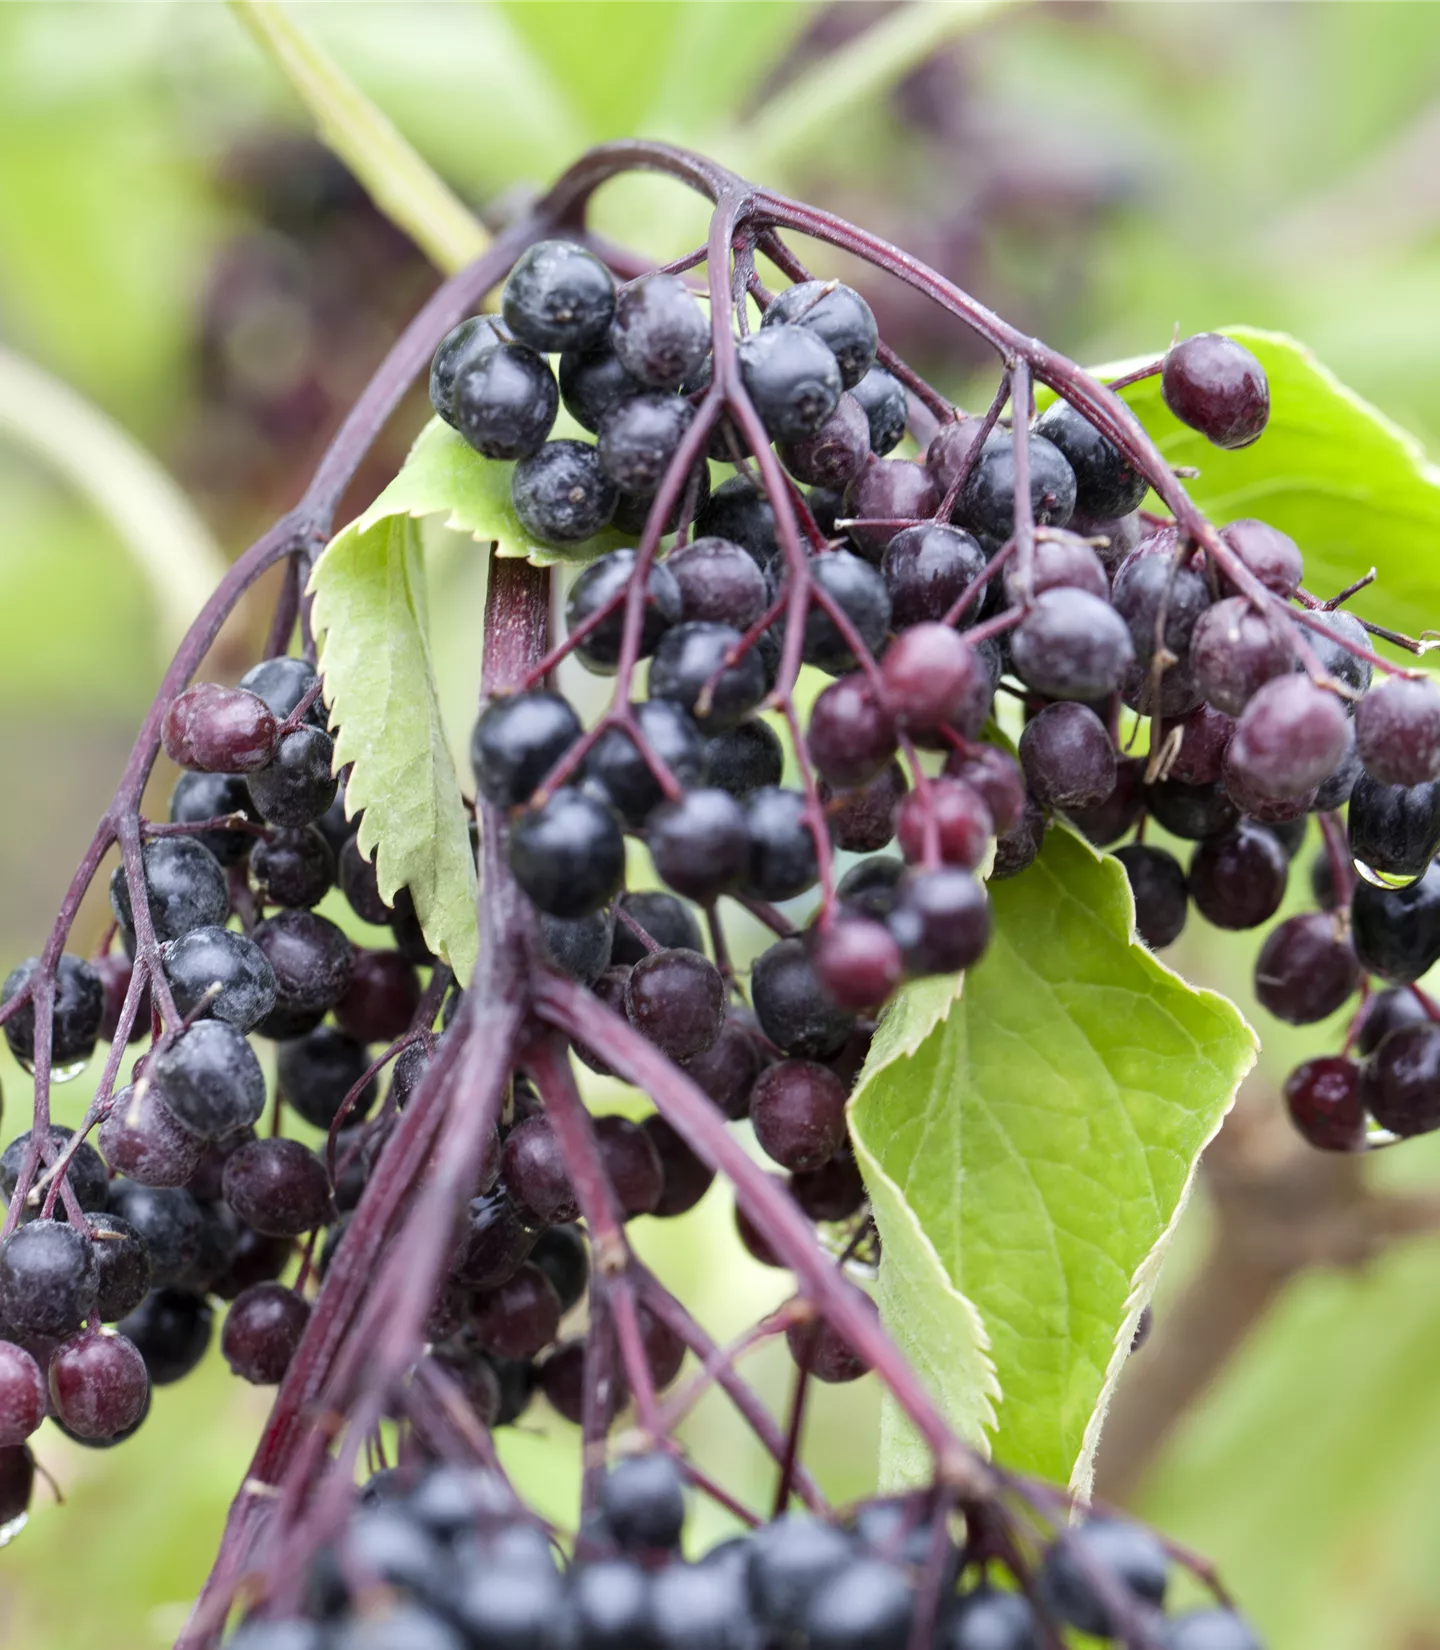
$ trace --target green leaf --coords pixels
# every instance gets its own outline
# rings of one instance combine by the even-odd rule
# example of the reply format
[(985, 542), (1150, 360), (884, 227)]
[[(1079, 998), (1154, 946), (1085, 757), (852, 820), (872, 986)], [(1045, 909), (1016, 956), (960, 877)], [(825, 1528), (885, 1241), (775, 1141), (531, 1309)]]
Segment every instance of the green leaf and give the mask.
[[(880, 1300), (886, 1320), (961, 1430), (990, 1427), (995, 1455), (1008, 1466), (1087, 1489), (1103, 1414), (1190, 1186), (1200, 1151), (1216, 1131), (1255, 1055), (1255, 1036), (1228, 1000), (1187, 986), (1135, 940), (1130, 892), (1123, 868), (1058, 826), (1030, 872), (991, 886), (996, 929), (989, 950), (958, 991), (955, 982), (923, 982), (904, 990), (879, 1032), (851, 1104), (851, 1131), (871, 1185), (882, 1246)], [(925, 1472), (925, 1457), (893, 1414), (886, 1422), (884, 1476), (893, 1481)]]
[[(387, 517), (445, 515), (444, 526), (494, 544), (496, 555), (523, 558), (538, 566), (561, 564), (582, 565), (623, 542), (622, 536), (610, 531), (579, 544), (559, 547), (539, 542), (524, 530), (512, 506), (510, 493), (513, 464), (482, 458), (454, 431), (437, 417), (422, 430), (398, 474), (356, 523), (363, 532)], [(554, 433), (556, 437), (584, 434), (562, 414)]]
[[(1264, 366), (1270, 382), (1271, 414), (1266, 431), (1250, 448), (1224, 452), (1174, 418), (1162, 400), (1159, 377), (1144, 380), (1121, 393), (1171, 463), (1199, 468), (1199, 477), (1184, 484), (1199, 506), (1220, 525), (1243, 516), (1259, 516), (1293, 536), (1305, 556), (1305, 588), (1324, 598), (1375, 567), (1379, 580), (1354, 603), (1361, 616), (1416, 636), (1435, 622), (1434, 558), (1440, 539), (1440, 468), (1428, 461), (1418, 441), (1344, 384), (1297, 341), (1287, 335), (1232, 326), (1224, 331), (1253, 351)], [(1094, 369), (1099, 377), (1115, 377), (1127, 368), (1122, 364)]]
[(401, 886), (409, 887), (429, 947), (467, 984), (477, 956), (476, 875), (465, 809), (442, 721), (430, 651), (424, 571), (417, 526), (407, 515), (381, 515), (378, 520), (354, 522), (332, 541), (316, 565), (310, 583), (321, 670), (336, 732), (335, 765), (354, 764), (345, 795), (348, 815), (364, 809), (358, 842), (365, 855), (374, 854), (381, 895), (388, 901)]

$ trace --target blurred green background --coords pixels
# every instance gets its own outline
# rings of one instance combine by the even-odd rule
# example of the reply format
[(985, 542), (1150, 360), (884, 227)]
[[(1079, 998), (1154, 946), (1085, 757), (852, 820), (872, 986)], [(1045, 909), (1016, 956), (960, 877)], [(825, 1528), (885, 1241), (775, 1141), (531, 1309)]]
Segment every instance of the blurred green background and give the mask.
[[(1287, 330), (1440, 455), (1440, 8), (1430, 4), (1081, 4), (1000, 8), (978, 27), (923, 22), (940, 43), (813, 119), (792, 92), (826, 84), (826, 57), (869, 28), (918, 28), (885, 5), (428, 3), (299, 6), (296, 13), (459, 192), (493, 217), (597, 139), (636, 133), (684, 141), (882, 231), (1082, 361), (1155, 351), (1182, 332), (1240, 321)], [(295, 496), (324, 436), (435, 276), (314, 145), (289, 93), (220, 6), (121, 3), (0, 6), (0, 344), (73, 386), (171, 469), (228, 555)], [(1437, 1242), (1419, 1236), (1352, 1270), (1311, 1269), (1287, 1288), (1142, 1472), (1132, 1503), (1213, 1559), (1279, 1650), (1436, 1650), (1440, 1645), (1440, 1298)], [(171, 639), (156, 594), (197, 576), (194, 566), (142, 570), (113, 524), (33, 449), (50, 446), (86, 479), (92, 460), (71, 417), (30, 399), (25, 375), (0, 353), (0, 757), (9, 799), (0, 844), (0, 965), (35, 950), (158, 680)], [(42, 1488), (29, 1529), (0, 1555), (0, 1643), (35, 1650), (140, 1650), (169, 1643), (198, 1584), (266, 1407), (266, 1394), (239, 1389), (214, 1357), (196, 1377), (163, 1391), (138, 1439), (114, 1453), (82, 1451), (45, 1429), (37, 1452), (67, 1498), (63, 1509)], [(779, 1296), (775, 1278), (742, 1258), (718, 1192), (685, 1224), (636, 1232), (640, 1246), (722, 1338)], [(474, 689), (482, 577), (477, 558), (452, 547), (434, 563), (437, 648), (458, 727)], [(984, 362), (970, 343), (898, 290), (867, 286), (888, 338), (940, 383), (961, 393)], [(864, 1386), (823, 1394), (809, 1446), (836, 1495), (859, 1494), (873, 1469), (874, 1395)], [(663, 256), (697, 240), (698, 224), (665, 192), (643, 185), (603, 197), (605, 226)], [(506, 1448), (544, 1506), (565, 1512), (575, 1443), (537, 1408)], [(1155, 1339), (1126, 1374), (1116, 1420), (1166, 1343), (1166, 1307), (1204, 1252), (1214, 1215), (1201, 1183), (1157, 1306)], [(1324, 1035), (1287, 1033), (1253, 1009), (1267, 1049), (1240, 1121), (1268, 1141), (1277, 1078)], [(1173, 960), (1192, 976), (1231, 990), (1250, 975), (1253, 939), (1190, 934)], [(763, 1497), (765, 1477), (722, 1412), (703, 1411), (694, 1424)], [(357, 504), (396, 466), (422, 414), (413, 404), (356, 486)], [(1438, 1154), (1419, 1144), (1370, 1172), (1422, 1187), (1440, 1175)], [(259, 601), (227, 633), (210, 673), (233, 671), (265, 622)], [(7, 1057), (5, 1138), (23, 1126), (28, 1085)], [(82, 916), (77, 949), (93, 945), (105, 922), (98, 902)], [(62, 1094), (62, 1120), (84, 1109), (83, 1079)], [(762, 1361), (761, 1386), (779, 1397), (784, 1369)]]

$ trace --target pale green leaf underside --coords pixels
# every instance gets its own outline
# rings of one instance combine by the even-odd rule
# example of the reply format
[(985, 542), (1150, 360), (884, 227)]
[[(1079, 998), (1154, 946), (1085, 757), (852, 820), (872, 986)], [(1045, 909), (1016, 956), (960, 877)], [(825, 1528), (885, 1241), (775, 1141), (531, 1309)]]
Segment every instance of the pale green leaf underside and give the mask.
[[(892, 1040), (883, 1025), (851, 1105), (852, 1130), (871, 1177), (882, 1244), (881, 1308), (959, 1427), (972, 1432), (996, 1395), (993, 1450), (1007, 1466), (1088, 1489), (1100, 1421), (1203, 1149), (1220, 1123), (1255, 1052), (1255, 1037), (1232, 1004), (1186, 985), (1133, 938), (1133, 905), (1123, 868), (1057, 826), (1035, 866), (1020, 878), (991, 885), (996, 930), (989, 949), (943, 1017), (934, 983), (901, 993), (911, 1022)], [(885, 1431), (887, 1479), (924, 1471), (924, 1459), (893, 1416)]]
[[(514, 464), (481, 458), (458, 434), (437, 417), (431, 420), (420, 433), (400, 471), (357, 522), (363, 531), (389, 516), (444, 516), (444, 526), (494, 544), (496, 555), (525, 559), (538, 566), (561, 564), (583, 565), (623, 541), (611, 532), (569, 547), (543, 544), (526, 533), (511, 503), (511, 480)], [(554, 430), (556, 438), (579, 433), (563, 413)]]
[[(1199, 468), (1200, 476), (1184, 483), (1193, 500), (1219, 525), (1243, 516), (1259, 516), (1293, 536), (1305, 556), (1305, 587), (1322, 597), (1335, 593), (1375, 566), (1379, 579), (1354, 602), (1359, 615), (1415, 635), (1432, 624), (1435, 568), (1440, 545), (1440, 468), (1429, 462), (1417, 440), (1340, 381), (1301, 344), (1287, 335), (1233, 326), (1224, 331), (1254, 352), (1264, 366), (1270, 382), (1271, 414), (1265, 433), (1250, 448), (1224, 452), (1174, 418), (1163, 402), (1159, 377), (1148, 378), (1121, 393), (1171, 463)], [(1121, 374), (1127, 363), (1092, 369), (1103, 379)]]
[(336, 734), (335, 764), (354, 764), (345, 797), (348, 815), (364, 810), (358, 841), (367, 857), (374, 855), (381, 894), (388, 900), (401, 886), (408, 886), (429, 945), (468, 984), (477, 955), (476, 876), (463, 799), (441, 719), (430, 652), (424, 571), (417, 524), (407, 515), (375, 514), (373, 509), (331, 541), (315, 568), (310, 585), (321, 672)]

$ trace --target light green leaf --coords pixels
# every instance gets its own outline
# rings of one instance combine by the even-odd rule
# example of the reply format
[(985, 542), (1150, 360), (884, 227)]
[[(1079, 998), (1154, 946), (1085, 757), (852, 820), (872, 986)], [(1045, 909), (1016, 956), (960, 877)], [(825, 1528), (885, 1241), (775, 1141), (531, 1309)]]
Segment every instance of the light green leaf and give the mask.
[(362, 852), (374, 855), (380, 892), (388, 901), (401, 886), (409, 887), (428, 944), (467, 984), (477, 956), (476, 875), (463, 800), (442, 721), (430, 651), (424, 571), (417, 526), (407, 515), (381, 515), (375, 522), (354, 522), (332, 541), (316, 565), (310, 584), (321, 671), (336, 733), (335, 765), (354, 764), (346, 793), (347, 814), (365, 810), (358, 835)]
[[(560, 547), (544, 544), (525, 532), (512, 506), (510, 493), (513, 464), (483, 458), (437, 416), (422, 430), (399, 473), (361, 516), (357, 525), (364, 532), (387, 517), (444, 515), (444, 526), (494, 544), (496, 555), (528, 559), (533, 565), (583, 564), (623, 542), (620, 535), (608, 532), (579, 544)], [(562, 415), (553, 434), (558, 437), (582, 433)]]
[[(1254, 1034), (1228, 1000), (1187, 986), (1134, 939), (1132, 899), (1122, 866), (1057, 826), (1035, 866), (1022, 877), (991, 885), (996, 930), (986, 957), (966, 978), (962, 994), (933, 981), (907, 988), (882, 1026), (851, 1104), (851, 1129), (871, 1186), (882, 1244), (881, 1305), (889, 1326), (931, 1381), (937, 1397), (962, 1431), (992, 1426), (994, 1454), (1008, 1466), (1087, 1489), (1102, 1417), (1204, 1147), (1218, 1127), (1255, 1052)], [(883, 1472), (891, 1481), (926, 1466), (903, 1427), (889, 1418)]]
[[(1440, 544), (1440, 468), (1428, 461), (1418, 441), (1341, 382), (1302, 345), (1288, 335), (1231, 326), (1224, 331), (1254, 352), (1267, 370), (1272, 412), (1265, 433), (1251, 446), (1233, 453), (1221, 450), (1174, 418), (1162, 401), (1159, 377), (1144, 380), (1121, 393), (1172, 464), (1197, 467), (1202, 474), (1184, 484), (1199, 506), (1220, 525), (1243, 516), (1259, 516), (1293, 536), (1305, 556), (1305, 588), (1328, 597), (1375, 566), (1379, 580), (1353, 603), (1361, 616), (1414, 635), (1435, 623), (1435, 563)], [(1126, 363), (1094, 369), (1103, 379), (1123, 373)]]

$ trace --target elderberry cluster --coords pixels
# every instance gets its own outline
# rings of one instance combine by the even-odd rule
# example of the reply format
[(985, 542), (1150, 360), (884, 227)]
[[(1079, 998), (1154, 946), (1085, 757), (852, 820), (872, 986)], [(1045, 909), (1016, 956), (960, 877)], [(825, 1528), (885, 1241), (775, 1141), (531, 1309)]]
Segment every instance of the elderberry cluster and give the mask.
[[(1055, 816), (1117, 855), (1131, 883), (1140, 938), (1158, 948), (1178, 938), (1191, 905), (1218, 928), (1254, 929), (1276, 914), (1310, 813), (1321, 815), (1332, 857), (1348, 804), (1349, 846), (1333, 906), (1349, 900), (1351, 854), (1363, 872), (1349, 912), (1292, 917), (1267, 938), (1256, 969), (1263, 1006), (1296, 1025), (1328, 1017), (1372, 974), (1409, 983), (1440, 957), (1440, 870), (1425, 875), (1440, 844), (1440, 687), (1378, 664), (1360, 620), (1305, 593), (1300, 549), (1263, 520), (1237, 519), (1208, 540), (1141, 508), (1152, 481), (1073, 404), (1057, 400), (1020, 441), (996, 414), (944, 421), (920, 458), (891, 458), (913, 415), (905, 384), (879, 364), (876, 322), (861, 295), (838, 283), (802, 282), (766, 301), (760, 328), (735, 340), (740, 383), (779, 459), (801, 554), (790, 551), (734, 408), (727, 404), (700, 449), (684, 442), (715, 381), (711, 329), (697, 296), (677, 274), (652, 274), (623, 286), (582, 246), (548, 241), (522, 258), (504, 289), (503, 320), (467, 320), (437, 351), (430, 381), (435, 408), (485, 457), (512, 459), (515, 511), (536, 538), (559, 545), (616, 525), (638, 540), (590, 562), (569, 590), (565, 651), (594, 674), (620, 676), (615, 703), (589, 731), (563, 695), (539, 683), (484, 708), (471, 747), (480, 795), (511, 812), (509, 865), (543, 916), (553, 953), (679, 1061), (730, 1073), (715, 1099), (734, 1117), (748, 1108), (762, 1146), (787, 1169), (810, 1173), (843, 1143), (843, 1085), (820, 1076), (905, 979), (969, 968), (984, 955), (991, 915), (979, 872), (1012, 877), (1032, 863)], [(1323, 1061), (1291, 1079), (1292, 1112), (1317, 1144), (1362, 1144), (1365, 1111), (1397, 1134), (1440, 1126), (1440, 1025), (1413, 1027), (1363, 1074), (1349, 1059)], [(672, 899), (640, 969), (615, 965), (607, 935), (626, 897), (626, 836), (643, 840), (660, 881), (712, 915), (723, 895), (766, 913), (781, 936), (753, 968), (750, 1017), (702, 955), (697, 923)], [(1224, 449), (1250, 445), (1268, 422), (1269, 386), (1256, 358), (1229, 339), (1201, 333), (1156, 363), (1170, 411)], [(829, 676), (792, 748), (795, 775), (766, 710), (790, 708), (795, 664)], [(998, 691), (1019, 705), (1018, 759), (987, 741)], [(787, 1058), (758, 1077), (732, 1054), (757, 1026), (763, 1045)], [(800, 935), (772, 908), (820, 888), (820, 909)], [(561, 402), (595, 442), (548, 439)], [(1154, 839), (1155, 827), (1190, 845), (1188, 865)], [(634, 666), (649, 661), (644, 693), (632, 700)], [(877, 856), (833, 869), (834, 851)], [(711, 464), (737, 471), (712, 489)]]
[[(94, 1142), (51, 1124), (0, 1257), (0, 1483), (0, 1526), (23, 1511), (31, 1471), (25, 1442), (47, 1414), (76, 1441), (103, 1447), (130, 1437), (148, 1413), (151, 1389), (187, 1376), (209, 1348), (217, 1303), (228, 1303), (219, 1345), (233, 1372), (254, 1384), (280, 1381), (309, 1319), (313, 1259), (296, 1244), (335, 1224), (357, 1195), (357, 1158), (375, 1150), (427, 1051), (420, 968), (433, 965), (407, 895), (386, 906), (339, 801), (316, 672), (300, 658), (275, 657), (253, 668), (236, 689), (202, 683), (179, 695), (164, 718), (164, 747), (185, 769), (170, 799), (171, 834), (153, 834), (141, 851), (148, 921), (179, 1022), (136, 1061), (131, 1082), (102, 1100)], [(118, 867), (110, 887), (119, 945), (90, 961), (66, 954), (59, 961), (51, 1039), (53, 1076), (75, 1075), (120, 1026), (139, 942), (128, 882)], [(359, 918), (392, 929), (393, 945), (361, 947), (313, 907), (338, 883)], [(35, 1141), (27, 1129), (0, 1153), (0, 1195), (12, 1205)], [(35, 1063), (35, 1007), (26, 1002), (3, 1027), (13, 1055), (29, 1068)], [(276, 1043), (276, 1128), (261, 1135), (267, 1085), (250, 1036)], [(380, 1119), (365, 1126), (379, 1091), (371, 1050), (403, 1043)], [(280, 1101), (298, 1122), (337, 1134), (329, 1154), (279, 1133)], [(129, 1003), (131, 1042), (151, 1035), (150, 984)], [(0, 1000), (9, 1002), (39, 966), (33, 957), (8, 976)]]
[(945, 1650), (1040, 1650), (1077, 1632), (1110, 1643), (1124, 1614), (1144, 1623), (1157, 1650), (1261, 1650), (1261, 1642), (1243, 1618), (1220, 1607), (1163, 1615), (1170, 1567), (1164, 1546), (1145, 1529), (1118, 1519), (1092, 1519), (1049, 1541), (1034, 1555), (1039, 1573), (1024, 1592), (1003, 1556), (988, 1549), (983, 1530), (967, 1530), (960, 1544), (923, 1495), (864, 1501), (838, 1521), (790, 1512), (692, 1558), (682, 1556), (686, 1503), (683, 1463), (664, 1453), (623, 1457), (605, 1473), (597, 1504), (568, 1560), (497, 1474), (481, 1469), (406, 1464), (377, 1473), (360, 1491), (339, 1539), (320, 1553), (304, 1579), (302, 1615), (250, 1617), (229, 1641), (234, 1650), (705, 1650), (754, 1650), (781, 1643), (799, 1650), (906, 1650), (918, 1616), (932, 1624), (925, 1641)]

